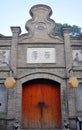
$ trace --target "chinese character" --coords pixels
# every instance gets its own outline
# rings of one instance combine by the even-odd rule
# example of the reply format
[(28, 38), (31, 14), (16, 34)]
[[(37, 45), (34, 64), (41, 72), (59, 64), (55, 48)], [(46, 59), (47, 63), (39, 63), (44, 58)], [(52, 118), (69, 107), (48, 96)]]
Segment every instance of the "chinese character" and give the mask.
[(45, 57), (47, 60), (50, 56), (50, 54), (47, 50), (45, 53)]
[(33, 59), (35, 59), (36, 60), (38, 56), (38, 55), (37, 51), (33, 51), (32, 54)]

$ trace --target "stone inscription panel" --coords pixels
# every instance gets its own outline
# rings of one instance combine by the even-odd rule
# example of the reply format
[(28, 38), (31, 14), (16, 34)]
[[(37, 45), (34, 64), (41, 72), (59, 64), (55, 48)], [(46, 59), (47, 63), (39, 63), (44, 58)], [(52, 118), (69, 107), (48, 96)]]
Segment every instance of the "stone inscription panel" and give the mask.
[(27, 48), (27, 63), (56, 63), (56, 53), (55, 48)]
[(73, 65), (76, 66), (82, 66), (82, 50), (73, 50)]
[(0, 50), (0, 66), (6, 66), (7, 64), (5, 63), (8, 63), (9, 64), (10, 52), (9, 50)]

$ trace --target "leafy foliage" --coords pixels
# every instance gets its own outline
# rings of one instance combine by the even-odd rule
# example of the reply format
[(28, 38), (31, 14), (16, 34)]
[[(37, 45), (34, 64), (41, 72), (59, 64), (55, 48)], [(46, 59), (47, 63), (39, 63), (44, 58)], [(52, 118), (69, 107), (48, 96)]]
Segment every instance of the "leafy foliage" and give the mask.
[(56, 23), (56, 25), (55, 32), (61, 36), (63, 35), (62, 32), (62, 27), (66, 27), (70, 26), (71, 27), (71, 31), (70, 35), (75, 37), (78, 36), (82, 36), (81, 27), (77, 26), (78, 25), (73, 25), (73, 26), (66, 24), (68, 23), (63, 24), (59, 23)]

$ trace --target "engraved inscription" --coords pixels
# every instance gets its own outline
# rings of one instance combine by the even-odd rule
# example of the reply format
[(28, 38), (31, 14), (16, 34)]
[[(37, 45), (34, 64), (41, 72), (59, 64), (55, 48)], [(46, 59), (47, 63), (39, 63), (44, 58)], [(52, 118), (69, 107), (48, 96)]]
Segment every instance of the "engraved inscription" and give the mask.
[(56, 63), (56, 53), (55, 55), (56, 51), (55, 53), (55, 48), (27, 48), (27, 63)]

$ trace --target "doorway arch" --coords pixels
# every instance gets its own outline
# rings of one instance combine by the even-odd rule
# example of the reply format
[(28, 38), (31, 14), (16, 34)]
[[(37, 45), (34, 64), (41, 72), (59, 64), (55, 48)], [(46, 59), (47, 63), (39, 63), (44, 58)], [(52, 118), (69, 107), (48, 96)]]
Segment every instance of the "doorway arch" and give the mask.
[(36, 78), (38, 79), (34, 79), (27, 82), (23, 83), (22, 88), (22, 112), (23, 124), (23, 128), (31, 129), (41, 129), (39, 130), (59, 128), (61, 127), (61, 108), (60, 89), (60, 85), (59, 83), (52, 80), (40, 78)]

